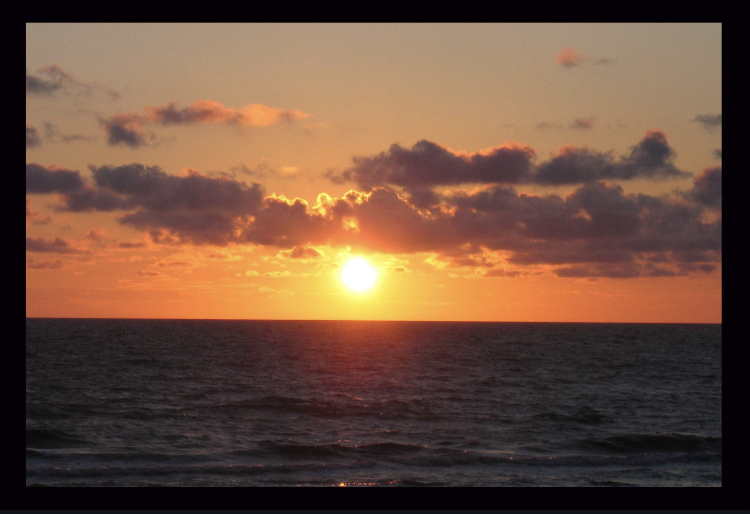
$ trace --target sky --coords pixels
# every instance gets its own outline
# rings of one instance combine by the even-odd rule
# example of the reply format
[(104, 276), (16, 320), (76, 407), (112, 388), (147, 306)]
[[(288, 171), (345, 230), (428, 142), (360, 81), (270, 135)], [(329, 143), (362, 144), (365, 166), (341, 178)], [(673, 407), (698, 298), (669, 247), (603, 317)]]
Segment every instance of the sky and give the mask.
[[(722, 323), (722, 169), (721, 24), (386, 24), (32, 24), (26, 24), (26, 317), (281, 319), (358, 319), (477, 321)], [(364, 257), (378, 274), (373, 288), (352, 291), (341, 279), (343, 266), (354, 257)]]

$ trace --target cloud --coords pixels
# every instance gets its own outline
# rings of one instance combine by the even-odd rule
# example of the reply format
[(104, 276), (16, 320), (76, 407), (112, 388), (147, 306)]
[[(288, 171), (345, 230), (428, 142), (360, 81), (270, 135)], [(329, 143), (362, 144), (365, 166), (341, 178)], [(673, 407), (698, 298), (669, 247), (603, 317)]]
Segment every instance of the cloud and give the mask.
[(138, 148), (142, 146), (153, 146), (156, 142), (156, 137), (153, 133), (147, 132), (143, 129), (141, 121), (137, 116), (124, 114), (126, 115), (117, 115), (110, 118), (100, 120), (101, 126), (105, 132), (108, 145), (114, 145), (123, 144), (132, 148)]
[(37, 129), (27, 124), (26, 127), (26, 148), (36, 147), (41, 145), (41, 140), (38, 133)]
[(45, 137), (47, 140), (59, 142), (88, 141), (95, 141), (94, 137), (82, 135), (83, 134), (64, 134), (54, 125), (50, 123), (45, 123), (44, 126)]
[(587, 62), (596, 65), (609, 65), (617, 62), (617, 58), (590, 58), (578, 53), (573, 49), (567, 46), (556, 55), (555, 60), (558, 64), (566, 68), (570, 68), (575, 67), (584, 62)]
[(29, 74), (28, 69), (26, 71), (26, 95), (45, 95), (49, 96), (64, 87), (58, 82)]
[(616, 159), (609, 153), (570, 146), (561, 147), (557, 155), (550, 160), (538, 166), (533, 181), (538, 184), (556, 185), (582, 183), (604, 180), (629, 180), (637, 178), (659, 179), (688, 177), (689, 173), (677, 169), (673, 163), (675, 152), (668, 144), (666, 134), (657, 130), (648, 130), (640, 142), (631, 148), (630, 154)]
[(63, 268), (63, 264), (60, 260), (52, 261), (37, 261), (33, 259), (27, 259), (26, 261), (28, 269), (45, 270), (54, 270)]
[(147, 106), (143, 108), (144, 114), (130, 113), (119, 114), (99, 121), (106, 132), (108, 145), (124, 144), (133, 148), (154, 145), (157, 137), (145, 129), (146, 125), (166, 126), (171, 125), (184, 125), (200, 123), (222, 124), (243, 127), (267, 127), (285, 122), (294, 122), (309, 118), (309, 114), (297, 110), (273, 108), (258, 104), (251, 104), (238, 109), (224, 107), (221, 103), (209, 100), (197, 100), (187, 107), (179, 107), (174, 101), (164, 106)]
[(365, 189), (379, 186), (390, 185), (401, 186), (413, 196), (413, 200), (420, 206), (426, 206), (435, 202), (436, 198), (429, 191), (430, 187), (475, 183), (511, 183), (522, 182), (528, 177), (535, 152), (531, 147), (513, 142), (471, 153), (456, 151), (429, 141), (421, 140), (408, 149), (396, 144), (392, 145), (388, 151), (371, 157), (353, 157), (354, 165), (340, 175), (326, 174), (331, 180), (338, 183), (353, 182)]
[(568, 126), (572, 129), (583, 130), (587, 130), (593, 128), (594, 122), (596, 118), (592, 117), (588, 118), (577, 118)]
[(29, 193), (43, 194), (57, 192), (61, 193), (70, 192), (83, 188), (84, 183), (78, 171), (74, 171), (60, 168), (52, 167), (48, 168), (36, 163), (26, 164), (26, 192)]
[(499, 278), (516, 278), (522, 274), (518, 271), (513, 271), (500, 268), (494, 269), (489, 269), (482, 275), (486, 277)]
[(42, 95), (51, 96), (58, 92), (62, 92), (68, 94), (73, 92), (88, 95), (95, 91), (101, 91), (114, 100), (118, 99), (120, 95), (115, 91), (109, 88), (92, 83), (86, 83), (81, 81), (55, 64), (37, 69), (37, 75), (31, 75), (26, 69), (26, 95)]
[(717, 114), (708, 114), (698, 115), (689, 121), (700, 123), (707, 132), (714, 132), (718, 128), (722, 126), (722, 114), (721, 113)]
[(27, 228), (30, 224), (39, 225), (45, 225), (51, 223), (52, 219), (48, 216), (42, 218), (40, 213), (33, 211), (31, 201), (26, 197), (26, 224)]
[(146, 247), (146, 243), (142, 242), (121, 242), (117, 244), (118, 248), (128, 249), (141, 248), (142, 248)]
[(250, 168), (243, 164), (238, 165), (230, 168), (230, 171), (234, 173), (240, 173), (254, 177), (261, 178), (267, 178), (270, 176), (275, 176), (276, 172), (267, 160), (263, 159), (254, 168)]
[(641, 267), (634, 263), (627, 263), (623, 264), (606, 264), (584, 265), (566, 266), (556, 269), (554, 273), (559, 277), (570, 278), (600, 277), (621, 279), (637, 277), (643, 275)]
[(302, 246), (296, 246), (290, 250), (286, 250), (279, 252), (279, 256), (292, 259), (318, 259), (324, 257), (324, 253), (314, 247)]
[(59, 238), (52, 239), (40, 238), (30, 238), (26, 237), (26, 251), (29, 252), (56, 253), (64, 253), (68, 254), (73, 253), (85, 253), (80, 250), (70, 247), (68, 243), (64, 240)]
[[(706, 169), (694, 179), (693, 189), (671, 195), (627, 194), (620, 185), (606, 181), (686, 175), (672, 165), (674, 153), (662, 132), (650, 130), (627, 154), (620, 157), (584, 148), (565, 147), (558, 155), (536, 167), (531, 164), (535, 153), (532, 148), (512, 143), (474, 153), (458, 152), (423, 140), (409, 149), (396, 145), (376, 156), (353, 159), (355, 164), (336, 180), (352, 179), (361, 186), (335, 198), (322, 192), (313, 205), (302, 199), (266, 194), (259, 183), (247, 184), (229, 176), (206, 176), (188, 168), (182, 176), (170, 175), (158, 167), (141, 164), (90, 166), (91, 182), (84, 182), (77, 172), (27, 164), (27, 192), (60, 194), (64, 211), (118, 211), (117, 223), (142, 231), (157, 245), (259, 245), (280, 248), (279, 257), (310, 260), (322, 257), (315, 246), (348, 247), (349, 251), (397, 254), (432, 253), (445, 265), (493, 271), (476, 276), (503, 276), (545, 270), (561, 277), (627, 277), (710, 272), (721, 263), (721, 216), (714, 211), (720, 208), (720, 166)], [(515, 191), (511, 184), (578, 184), (568, 195), (532, 194)], [(45, 240), (32, 240), (31, 248), (64, 251), (67, 245)], [(465, 183), (480, 184), (471, 191), (441, 188)]]
[(251, 168), (244, 164), (240, 164), (236, 166), (230, 167), (230, 177), (234, 174), (242, 174), (261, 179), (294, 179), (298, 177), (301, 171), (298, 167), (287, 165), (281, 166), (279, 170), (274, 169), (266, 159), (262, 159), (258, 164)]
[(629, 180), (637, 178), (659, 179), (688, 177), (689, 173), (677, 169), (672, 162), (675, 154), (663, 132), (651, 129), (631, 150), (629, 154), (615, 158), (611, 153), (570, 146), (562, 147), (556, 156), (536, 166), (533, 162), (536, 153), (532, 147), (512, 142), (472, 153), (455, 151), (435, 143), (422, 140), (409, 149), (394, 143), (388, 151), (369, 157), (353, 157), (354, 165), (337, 175), (329, 172), (326, 176), (335, 183), (353, 182), (363, 189), (387, 186), (398, 186), (410, 195), (410, 201), (421, 208), (435, 205), (438, 199), (431, 188), (464, 184), (528, 184), (555, 185), (589, 183), (600, 180)]
[(260, 127), (267, 127), (282, 122), (288, 122), (297, 121), (308, 118), (309, 114), (296, 110), (272, 108), (259, 104), (251, 104), (238, 109), (224, 107), (221, 103), (209, 100), (199, 100), (194, 102), (188, 107), (180, 108), (176, 103), (172, 102), (165, 106), (150, 106), (144, 107), (145, 114), (144, 119), (152, 123), (163, 125), (201, 123), (208, 123)]
[(555, 58), (556, 62), (562, 66), (568, 68), (578, 66), (582, 62), (586, 60), (585, 56), (577, 53), (575, 50), (569, 47), (566, 47), (557, 54)]
[(688, 197), (699, 204), (716, 209), (721, 209), (722, 203), (722, 166), (713, 166), (703, 170), (695, 177), (693, 190), (688, 193)]
[(140, 164), (131, 165), (90, 167), (95, 187), (78, 190), (65, 196), (68, 210), (76, 211), (91, 210), (137, 210), (121, 217), (119, 222), (141, 229), (163, 229), (197, 243), (227, 244), (235, 231), (249, 222), (248, 218), (260, 205), (263, 195), (262, 189), (259, 184), (248, 185), (227, 178), (211, 178), (195, 173), (180, 177), (167, 174), (157, 166), (149, 167)]
[(715, 151), (714, 149), (713, 155), (714, 159), (719, 160), (723, 159), (722, 158), (722, 149), (716, 149)]

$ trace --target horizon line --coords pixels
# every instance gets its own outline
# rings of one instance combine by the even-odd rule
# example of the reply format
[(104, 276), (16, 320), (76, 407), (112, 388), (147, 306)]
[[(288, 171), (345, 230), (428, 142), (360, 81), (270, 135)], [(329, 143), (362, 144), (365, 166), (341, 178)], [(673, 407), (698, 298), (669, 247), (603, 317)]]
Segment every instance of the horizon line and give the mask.
[(522, 321), (500, 320), (423, 320), (415, 319), (411, 320), (401, 319), (318, 319), (252, 318), (168, 318), (156, 317), (152, 318), (132, 317), (65, 317), (43, 316), (26, 316), (26, 320), (108, 320), (155, 321), (238, 321), (261, 322), (375, 322), (396, 323), (400, 322), (407, 323), (548, 323), (560, 324), (564, 323), (571, 324), (635, 324), (708, 325), (722, 325), (724, 322), (689, 322), (659, 321)]

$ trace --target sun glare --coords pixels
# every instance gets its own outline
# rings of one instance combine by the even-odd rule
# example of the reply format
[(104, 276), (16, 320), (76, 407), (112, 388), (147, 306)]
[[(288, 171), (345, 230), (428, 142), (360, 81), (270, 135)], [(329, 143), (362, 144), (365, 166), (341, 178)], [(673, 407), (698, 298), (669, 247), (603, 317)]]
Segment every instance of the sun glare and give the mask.
[(347, 287), (356, 291), (364, 291), (371, 288), (375, 283), (377, 276), (376, 270), (363, 258), (359, 257), (350, 260), (344, 267), (341, 274), (342, 280)]

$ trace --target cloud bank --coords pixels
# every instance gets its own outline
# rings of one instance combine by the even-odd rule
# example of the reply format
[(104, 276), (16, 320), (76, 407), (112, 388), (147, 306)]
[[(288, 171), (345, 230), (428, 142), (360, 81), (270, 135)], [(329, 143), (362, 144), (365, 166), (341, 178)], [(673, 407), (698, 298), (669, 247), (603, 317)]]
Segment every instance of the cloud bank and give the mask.
[[(358, 187), (337, 198), (321, 193), (313, 206), (301, 199), (267, 194), (260, 184), (242, 182), (230, 176), (205, 176), (191, 169), (183, 176), (170, 175), (155, 165), (89, 166), (90, 180), (76, 171), (27, 163), (27, 194), (53, 194), (58, 196), (58, 210), (72, 212), (114, 212), (118, 223), (146, 233), (154, 244), (183, 245), (259, 245), (279, 248), (281, 257), (292, 259), (317, 259), (323, 256), (314, 246), (348, 247), (355, 251), (400, 254), (430, 253), (436, 265), (482, 270), (480, 276), (509, 278), (545, 269), (561, 277), (603, 277), (620, 278), (669, 276), (711, 272), (721, 262), (721, 166), (709, 167), (696, 176), (691, 189), (667, 196), (628, 194), (612, 180), (659, 179), (688, 176), (672, 164), (674, 153), (662, 132), (650, 131), (622, 157), (585, 148), (566, 147), (538, 166), (534, 149), (512, 142), (473, 153), (455, 151), (435, 143), (421, 140), (410, 149), (395, 145), (375, 156), (353, 158), (353, 166), (331, 180), (354, 182)], [(571, 185), (576, 187), (566, 195), (520, 193), (514, 187), (521, 184)], [(64, 251), (65, 245), (55, 241), (27, 240), (28, 251)], [(443, 187), (475, 183), (471, 191)]]
[(675, 167), (673, 163), (675, 152), (669, 145), (665, 134), (657, 130), (649, 130), (627, 155), (616, 157), (610, 152), (601, 152), (584, 147), (564, 146), (550, 159), (535, 165), (536, 152), (529, 146), (513, 142), (472, 153), (456, 151), (429, 141), (418, 141), (410, 150), (394, 143), (388, 151), (369, 157), (355, 157), (353, 166), (339, 174), (328, 173), (327, 177), (336, 183), (355, 183), (359, 188), (388, 187), (401, 187), (418, 207), (435, 205), (438, 199), (432, 188), (465, 184), (507, 184), (569, 185), (589, 183), (602, 180), (663, 179), (687, 177), (691, 175)]

